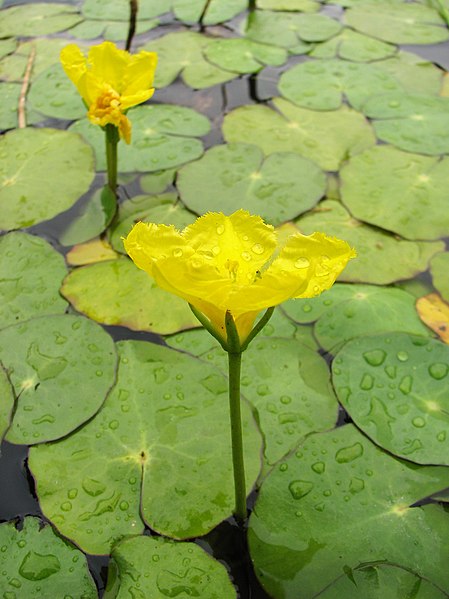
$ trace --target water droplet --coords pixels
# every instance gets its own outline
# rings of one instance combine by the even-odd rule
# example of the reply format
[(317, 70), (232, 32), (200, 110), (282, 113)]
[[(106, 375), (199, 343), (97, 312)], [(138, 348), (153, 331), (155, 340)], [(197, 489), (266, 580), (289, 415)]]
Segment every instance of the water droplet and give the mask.
[(290, 396), (282, 395), (284, 396), (281, 396), (280, 400), (282, 404), (287, 405), (291, 403), (292, 399)]
[(326, 497), (330, 497), (332, 495), (332, 491), (330, 489), (326, 489), (328, 490), (323, 491), (323, 495)]
[(32, 420), (32, 423), (37, 425), (45, 423), (54, 423), (55, 421), (55, 419), (53, 415), (49, 414), (45, 414), (39, 418), (35, 419)]
[(442, 379), (447, 375), (449, 368), (447, 364), (443, 363), (435, 363), (429, 366), (429, 372), (432, 377), (437, 380), (441, 380)]
[(152, 559), (152, 561), (157, 562), (160, 560), (160, 556), (157, 554), (153, 554)]
[(270, 392), (270, 391), (269, 387), (265, 384), (259, 384), (257, 388), (257, 394), (261, 396), (265, 396), (269, 394)]
[(363, 354), (364, 359), (369, 365), (374, 366), (380, 366), (384, 361), (386, 357), (386, 352), (380, 349), (376, 349)]
[(260, 255), (264, 253), (264, 249), (262, 245), (257, 243), (253, 245), (251, 249), (255, 254)]
[(173, 251), (173, 255), (175, 258), (179, 258), (182, 257), (183, 253), (182, 249), (178, 248), (175, 248)]
[(396, 372), (397, 370), (395, 366), (386, 366), (384, 370), (385, 370), (385, 372), (390, 379), (394, 379), (396, 376)]
[(402, 362), (404, 362), (408, 360), (409, 356), (407, 352), (403, 350), (402, 350), (398, 352), (397, 353), (397, 359)]
[(426, 422), (422, 417), (417, 417), (412, 420), (413, 427), (414, 426), (418, 428), (422, 428), (425, 426)]
[(335, 458), (338, 463), (348, 463), (358, 458), (363, 455), (364, 451), (363, 447), (358, 441), (356, 443), (346, 448), (342, 448), (336, 453)]
[(10, 591), (6, 591), (2, 596), (3, 599), (17, 599), (17, 596), (15, 592)]
[(31, 581), (42, 580), (51, 576), (59, 571), (61, 567), (58, 558), (51, 554), (40, 554), (31, 550), (24, 558), (19, 568), (19, 574), (26, 579)]
[(109, 428), (112, 430), (116, 430), (119, 426), (119, 421), (117, 420), (113, 420), (109, 422)]
[(408, 375), (403, 377), (399, 385), (399, 389), (404, 395), (408, 395), (412, 389), (413, 380), (411, 376)]
[(281, 465), (280, 463), (279, 470), (282, 472), (284, 472), (288, 470), (288, 464), (284, 463), (282, 463)]
[(216, 231), (217, 235), (222, 235), (224, 233), (225, 229), (226, 228), (222, 225), (218, 225), (220, 226), (217, 226)]
[(363, 390), (370, 390), (373, 388), (374, 384), (374, 378), (369, 374), (364, 374), (364, 375), (360, 384), (360, 388)]
[(101, 370), (97, 370), (95, 374), (99, 377), (103, 375), (103, 371)]
[(69, 499), (74, 499), (76, 498), (78, 493), (78, 489), (74, 488), (73, 488), (68, 491), (67, 495)]
[(324, 473), (325, 469), (325, 463), (320, 461), (315, 463), (311, 466), (312, 470), (318, 474), (320, 474)]
[(294, 480), (289, 485), (289, 489), (292, 496), (296, 501), (307, 495), (312, 491), (314, 484), (308, 481), (298, 480)]
[(310, 262), (307, 258), (303, 257), (301, 257), (295, 261), (294, 266), (298, 269), (308, 268), (310, 266)]
[(119, 505), (119, 509), (123, 511), (126, 511), (129, 507), (129, 503), (125, 501), (121, 501)]
[(106, 487), (104, 484), (97, 480), (92, 478), (85, 478), (82, 482), (82, 487), (85, 492), (89, 495), (93, 497), (100, 495), (105, 491)]
[(244, 260), (247, 261), (251, 261), (252, 258), (250, 253), (246, 251), (243, 251), (241, 255)]
[(314, 507), (314, 509), (320, 512), (323, 512), (325, 508), (325, 504), (321, 502), (321, 503), (316, 504)]
[(440, 431), (442, 432), (438, 433), (437, 438), (438, 441), (442, 442), (446, 440), (446, 435), (447, 437), (446, 431)]
[(351, 479), (350, 483), (349, 490), (352, 494), (356, 494), (364, 490), (365, 486), (365, 484), (363, 480), (359, 478), (355, 477)]
[(61, 509), (61, 510), (66, 512), (71, 511), (72, 507), (72, 506), (71, 502), (67, 501), (67, 502), (62, 503), (60, 507)]
[(17, 578), (11, 578), (8, 584), (17, 589), (21, 588), (22, 584)]
[(17, 544), (20, 547), (18, 548), (22, 548), (26, 546), (26, 541), (24, 540), (19, 540)]

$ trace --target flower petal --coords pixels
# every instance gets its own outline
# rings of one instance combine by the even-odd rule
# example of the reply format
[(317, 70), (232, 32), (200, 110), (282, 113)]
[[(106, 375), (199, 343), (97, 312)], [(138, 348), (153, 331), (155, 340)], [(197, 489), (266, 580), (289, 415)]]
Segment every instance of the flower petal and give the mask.
[(87, 71), (87, 61), (80, 48), (75, 44), (69, 44), (62, 49), (60, 55), (60, 59), (65, 72), (74, 85), (77, 87), (78, 91), (86, 103), (89, 103), (86, 91), (85, 78)]
[(92, 76), (96, 79), (101, 80), (109, 84), (114, 90), (120, 94), (121, 90), (121, 85), (130, 61), (130, 56), (128, 52), (119, 49), (111, 42), (104, 42), (90, 48), (88, 56), (88, 61), (91, 66), (91, 70)]
[(122, 88), (120, 91), (122, 99), (122, 109), (125, 110), (132, 106), (142, 103), (151, 97), (154, 92), (153, 84), (157, 61), (157, 54), (153, 52), (142, 51), (136, 55), (132, 55), (127, 69), (122, 82)]

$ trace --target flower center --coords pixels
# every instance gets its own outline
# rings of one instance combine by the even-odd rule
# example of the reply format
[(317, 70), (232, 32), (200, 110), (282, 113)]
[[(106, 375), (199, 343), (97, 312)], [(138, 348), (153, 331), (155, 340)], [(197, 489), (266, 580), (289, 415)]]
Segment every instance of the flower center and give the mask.
[(237, 273), (239, 266), (239, 262), (235, 260), (233, 260), (227, 259), (227, 260), (224, 265), (225, 267), (228, 271), (230, 279), (234, 282), (236, 282), (237, 277)]
[(91, 121), (95, 124), (102, 126), (110, 123), (118, 127), (123, 116), (121, 109), (120, 95), (109, 85), (105, 84), (102, 89), (100, 94), (90, 108), (88, 114)]

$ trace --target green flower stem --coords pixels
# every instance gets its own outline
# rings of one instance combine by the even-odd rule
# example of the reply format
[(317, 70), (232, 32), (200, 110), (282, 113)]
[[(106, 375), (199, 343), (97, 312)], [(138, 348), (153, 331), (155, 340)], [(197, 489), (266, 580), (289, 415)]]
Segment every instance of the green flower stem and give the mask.
[(117, 196), (117, 145), (119, 141), (119, 135), (118, 128), (110, 123), (105, 126), (106, 148), (107, 167), (108, 185), (112, 192)]
[(244, 522), (247, 516), (246, 497), (246, 487), (244, 461), (242, 428), (241, 417), (240, 392), (241, 352), (235, 353), (228, 352), (229, 376), (229, 397), (231, 428), (232, 452), (235, 496), (235, 508), (234, 513), (237, 520)]

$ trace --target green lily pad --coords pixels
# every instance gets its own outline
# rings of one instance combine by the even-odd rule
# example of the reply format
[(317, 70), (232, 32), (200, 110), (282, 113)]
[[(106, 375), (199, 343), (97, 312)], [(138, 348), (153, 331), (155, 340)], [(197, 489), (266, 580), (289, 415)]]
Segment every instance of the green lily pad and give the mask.
[(27, 4), (6, 8), (2, 10), (2, 17), (0, 25), (0, 38), (15, 36), (24, 37), (31, 37), (56, 33), (67, 30), (82, 20), (82, 18), (75, 6), (59, 3), (55, 4), (39, 2), (34, 4)]
[(59, 438), (69, 433), (90, 418), (98, 411), (115, 379), (116, 353), (112, 340), (101, 327), (85, 318), (70, 315), (55, 315), (36, 318), (0, 330), (0, 359), (8, 372), (17, 398), (17, 405), (11, 426), (6, 436), (7, 441), (18, 444), (32, 444)]
[(143, 50), (158, 52), (158, 66), (155, 76), (155, 87), (160, 88), (168, 86), (180, 75), (186, 85), (196, 89), (202, 89), (228, 81), (237, 77), (240, 73), (222, 69), (207, 60), (205, 56), (206, 50), (214, 39), (198, 33), (189, 31), (182, 31), (167, 34), (157, 39), (152, 40), (142, 47)]
[[(112, 3), (107, 0), (84, 0), (81, 10), (83, 16), (89, 19), (99, 20), (103, 21), (106, 16), (108, 20), (117, 21), (123, 21), (128, 22), (129, 18), (130, 8), (128, 0), (116, 0)], [(138, 20), (150, 19), (162, 15), (170, 10), (171, 1), (163, 0), (139, 0), (138, 11)]]
[(449, 469), (445, 467), (420, 467), (392, 457), (375, 446), (351, 424), (326, 433), (311, 435), (297, 451), (272, 471), (263, 484), (249, 523), (249, 545), (257, 576), (270, 595), (287, 599), (317, 596), (344, 574), (361, 565), (392, 564), (413, 572), (449, 593), (449, 576), (445, 556), (449, 548), (449, 520), (443, 508), (436, 505), (408, 507), (449, 484)]
[(417, 242), (405, 240), (389, 234), (381, 230), (362, 223), (351, 217), (347, 210), (338, 202), (333, 200), (327, 200), (320, 203), (316, 209), (297, 219), (296, 224), (300, 231), (305, 234), (310, 234), (316, 231), (324, 231), (328, 234), (344, 239), (357, 250), (357, 258), (349, 263), (339, 277), (340, 281), (369, 283), (383, 285), (404, 279), (408, 279), (427, 270), (431, 257), (445, 248), (444, 242)]
[(227, 144), (213, 147), (199, 160), (185, 166), (178, 171), (177, 186), (181, 198), (188, 208), (200, 215), (208, 211), (220, 211), (230, 214), (242, 207), (252, 213), (261, 215), (264, 220), (276, 225), (293, 218), (313, 207), (324, 194), (326, 187), (325, 173), (312, 162), (301, 157), (294, 153), (272, 153), (266, 158), (257, 146), (242, 144)]
[(248, 15), (242, 26), (245, 37), (261, 43), (267, 43), (289, 49), (293, 49), (300, 44), (308, 44), (326, 41), (339, 33), (342, 28), (341, 23), (324, 15), (316, 14), (297, 14), (293, 12), (283, 12), (264, 10), (257, 10)]
[(407, 151), (430, 155), (437, 155), (449, 153), (449, 98), (407, 94), (398, 92), (377, 95), (367, 100), (362, 109), (364, 114), (372, 119), (376, 119), (373, 125), (378, 138), (399, 148)]
[(67, 273), (67, 269), (63, 257), (57, 252), (44, 240), (38, 237), (22, 233), (10, 233), (0, 238), (0, 296), (1, 300), (0, 317), (0, 328), (26, 320), (32, 317), (47, 314), (63, 314), (67, 307), (67, 302), (60, 296), (59, 291), (60, 284)]
[(239, 107), (225, 116), (223, 124), (223, 134), (227, 142), (251, 143), (259, 146), (266, 155), (276, 152), (295, 152), (319, 165), (324, 170), (338, 171), (343, 160), (375, 144), (375, 136), (369, 124), (362, 115), (346, 106), (334, 111), (319, 112), (301, 108), (281, 98), (274, 98), (273, 103), (278, 112), (261, 105), (251, 105)]
[(200, 21), (205, 25), (214, 25), (231, 19), (247, 8), (247, 0), (174, 0), (173, 5), (173, 10), (176, 18), (187, 23), (196, 23)]
[(204, 599), (236, 599), (236, 593), (225, 567), (194, 543), (177, 543), (161, 538), (151, 538), (147, 536), (140, 536), (122, 541), (113, 549), (108, 572), (108, 580), (104, 599), (126, 599), (134, 595), (138, 591), (141, 595), (157, 599), (182, 596)]
[[(0, 203), (1, 207), (0, 228), (9, 229), (27, 227), (49, 219), (71, 207), (88, 189), (93, 178), (93, 158), (91, 149), (78, 136), (66, 131), (51, 129), (36, 129), (26, 128), (9, 132), (0, 139), (0, 155), (1, 159), (0, 174), (2, 181), (0, 192)], [(51, 178), (45, 175), (51, 168)]]
[(317, 12), (322, 5), (314, 0), (257, 0), (256, 4), (259, 9), (268, 10), (283, 11)]
[(432, 277), (432, 281), (435, 288), (446, 301), (449, 301), (449, 283), (447, 275), (449, 264), (449, 252), (442, 252), (435, 255), (430, 262), (430, 270)]
[(89, 572), (85, 555), (75, 547), (55, 534), (51, 526), (41, 522), (38, 518), (27, 516), (23, 522), (23, 527), (19, 529), (16, 522), (7, 522), (0, 524), (0, 545), (2, 549), (0, 556), (0, 568), (2, 575), (0, 582), (4, 599), (51, 597), (68, 597), (67, 590), (74, 597), (81, 599), (97, 599), (98, 595), (94, 581)]
[[(154, 105), (150, 106), (140, 106), (129, 111), (128, 115), (132, 123), (132, 137), (131, 144), (119, 143), (118, 148), (118, 161), (120, 172), (125, 173), (140, 171), (145, 172), (150, 172), (173, 168), (197, 158), (203, 153), (203, 144), (195, 138), (208, 134), (210, 127), (210, 123), (208, 119), (190, 108), (172, 105)], [(75, 123), (70, 127), (71, 131), (81, 134), (94, 148), (98, 170), (106, 170), (106, 160), (104, 148), (104, 132), (97, 126), (85, 119)]]
[(401, 2), (401, 3), (377, 2), (373, 3), (364, 3), (360, 6), (355, 6), (345, 11), (344, 22), (358, 31), (379, 39), (396, 44), (434, 44), (446, 41), (449, 37), (449, 33), (444, 21), (435, 10), (422, 4)]
[[(29, 464), (35, 478), (42, 511), (64, 535), (75, 540), (88, 553), (109, 553), (112, 544), (125, 535), (143, 533), (144, 521), (154, 530), (174, 538), (190, 538), (205, 534), (230, 515), (234, 507), (234, 499), (227, 390), (227, 381), (215, 368), (186, 354), (145, 342), (126, 341), (117, 343), (120, 356), (117, 384), (97, 416), (74, 434), (57, 443), (41, 445), (30, 451)], [(251, 489), (260, 470), (261, 438), (248, 405), (243, 401), (242, 409), (247, 489)], [(76, 464), (76, 468), (66, 468), (67, 461)]]
[(145, 272), (139, 269), (128, 258), (122, 257), (116, 260), (111, 260), (75, 269), (67, 276), (62, 285), (61, 292), (77, 310), (92, 319), (103, 324), (125, 326), (133, 330), (140, 330), (163, 334), (169, 334), (198, 325), (197, 321), (185, 301), (159, 288)]
[(403, 51), (399, 51), (396, 55), (378, 62), (376, 66), (390, 74), (400, 83), (405, 90), (411, 93), (418, 93), (438, 95), (442, 85), (444, 72), (433, 63), (416, 54)]
[(0, 58), (3, 58), (5, 56), (14, 52), (17, 46), (18, 41), (14, 38), (8, 38), (0, 40)]
[(337, 355), (333, 363), (333, 383), (339, 400), (348, 412), (356, 425), (376, 443), (396, 455), (421, 464), (434, 464), (449, 465), (449, 459), (446, 449), (449, 421), (449, 401), (447, 395), (449, 367), (449, 347), (440, 341), (403, 333), (391, 333), (376, 336), (359, 338), (348, 342)]
[(280, 77), (279, 90), (283, 96), (297, 105), (315, 110), (335, 110), (343, 104), (343, 98), (347, 99), (350, 105), (359, 110), (365, 101), (374, 94), (402, 90), (401, 86), (396, 82), (392, 76), (381, 70), (374, 65), (350, 62), (337, 59), (331, 60), (320, 60), (301, 63), (284, 72)]
[(14, 393), (6, 371), (0, 363), (0, 443), (1, 443), (11, 423), (15, 401)]
[(61, 64), (54, 64), (44, 71), (36, 78), (31, 87), (28, 97), (31, 107), (35, 110), (47, 116), (56, 118), (72, 120), (80, 118), (86, 115), (87, 111), (86, 107), (74, 85), (63, 71)]
[(310, 56), (317, 58), (339, 58), (356, 62), (369, 62), (384, 59), (396, 54), (397, 50), (396, 46), (381, 41), (359, 33), (348, 28), (344, 28), (339, 34), (327, 41), (319, 44), (310, 52)]
[(162, 194), (174, 181), (176, 173), (176, 169), (168, 169), (166, 170), (160, 171), (153, 173), (145, 174), (140, 177), (140, 186), (143, 192), (149, 194)]
[(117, 251), (127, 255), (123, 245), (122, 237), (126, 237), (135, 223), (141, 221), (169, 225), (173, 225), (180, 230), (191, 224), (196, 220), (196, 216), (187, 210), (180, 201), (176, 193), (166, 193), (166, 194), (151, 196), (140, 195), (129, 199), (120, 204), (118, 213), (113, 225), (110, 230), (110, 239), (112, 247)]
[[(2, 98), (2, 102), (0, 104), (0, 128), (3, 130), (12, 129), (18, 127), (18, 108), (22, 85), (21, 83), (7, 82), (0, 82), (0, 94)], [(27, 122), (29, 124), (34, 124), (42, 121), (44, 117), (42, 115), (27, 109), (25, 113)]]
[(236, 39), (218, 39), (211, 42), (206, 48), (204, 54), (208, 60), (222, 69), (240, 73), (240, 74), (253, 73), (260, 71), (265, 65), (276, 66), (280, 66), (286, 62), (287, 58), (287, 50), (241, 38)]
[(449, 212), (447, 208), (447, 173), (449, 158), (431, 157), (401, 151), (391, 146), (377, 146), (351, 158), (348, 163), (340, 170), (342, 200), (355, 218), (398, 234), (408, 239), (436, 239), (449, 235)]
[[(129, 32), (129, 3), (128, 5), (128, 15), (126, 21), (102, 20), (86, 19), (69, 30), (70, 35), (78, 39), (91, 39), (99, 37), (116, 42), (126, 40)], [(140, 34), (145, 33), (153, 29), (159, 25), (159, 21), (154, 19), (146, 20), (137, 19), (135, 34)], [(111, 4), (108, 2), (108, 6), (105, 10), (109, 15)]]

